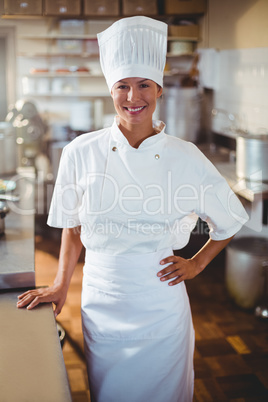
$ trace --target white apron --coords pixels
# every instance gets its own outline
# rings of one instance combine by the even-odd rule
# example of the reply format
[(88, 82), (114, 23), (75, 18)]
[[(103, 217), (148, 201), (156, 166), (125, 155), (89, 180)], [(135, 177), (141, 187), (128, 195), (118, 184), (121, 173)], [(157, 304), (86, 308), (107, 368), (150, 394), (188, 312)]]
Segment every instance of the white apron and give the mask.
[(174, 253), (170, 248), (156, 252), (139, 255), (128, 254), (111, 256), (87, 250), (83, 281), (82, 302), (82, 318), (86, 357), (92, 402), (192, 402), (194, 377), (193, 370), (194, 334), (188, 296), (184, 283), (170, 287), (166, 282), (162, 283), (156, 274), (163, 266), (158, 265), (161, 259)]

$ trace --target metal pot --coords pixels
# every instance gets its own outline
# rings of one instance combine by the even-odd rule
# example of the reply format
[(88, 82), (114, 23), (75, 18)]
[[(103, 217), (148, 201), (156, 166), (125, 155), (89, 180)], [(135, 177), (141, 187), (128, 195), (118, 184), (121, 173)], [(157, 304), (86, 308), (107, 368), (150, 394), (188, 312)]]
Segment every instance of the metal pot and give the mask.
[(252, 135), (246, 135), (238, 135), (236, 143), (236, 173), (239, 178), (247, 179), (253, 181), (268, 181), (268, 134)]
[(16, 133), (11, 123), (5, 122), (0, 122), (0, 175), (12, 174), (16, 172), (17, 163), (16, 162)]
[(260, 237), (242, 237), (234, 240), (226, 247), (226, 262), (225, 279), (227, 288), (230, 295), (236, 303), (239, 306), (243, 308), (254, 308), (257, 304), (267, 293), (265, 277), (268, 273), (268, 239)]
[(174, 86), (170, 87), (167, 86), (164, 90), (163, 98), (160, 102), (159, 118), (165, 122), (167, 134), (189, 141), (193, 142), (197, 141), (200, 129), (201, 107), (201, 97), (198, 88), (182, 88)]

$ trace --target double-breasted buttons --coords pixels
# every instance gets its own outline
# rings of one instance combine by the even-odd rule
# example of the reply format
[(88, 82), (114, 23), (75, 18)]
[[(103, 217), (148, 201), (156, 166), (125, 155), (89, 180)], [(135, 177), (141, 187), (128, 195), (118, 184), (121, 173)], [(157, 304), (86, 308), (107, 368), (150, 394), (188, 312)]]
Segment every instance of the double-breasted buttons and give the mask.
[(116, 152), (117, 151), (117, 147), (114, 146), (112, 149), (113, 152)]

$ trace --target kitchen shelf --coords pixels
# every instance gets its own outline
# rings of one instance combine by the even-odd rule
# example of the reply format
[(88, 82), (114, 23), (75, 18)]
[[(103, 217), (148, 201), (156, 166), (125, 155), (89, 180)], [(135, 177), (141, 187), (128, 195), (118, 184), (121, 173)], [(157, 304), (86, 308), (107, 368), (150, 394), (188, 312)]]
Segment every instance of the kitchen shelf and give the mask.
[(193, 57), (195, 56), (195, 52), (183, 53), (177, 53), (179, 54), (168, 52), (167, 54), (167, 58), (185, 57)]
[(110, 98), (111, 96), (109, 92), (102, 92), (104, 93), (98, 92), (88, 92), (83, 93), (79, 92), (73, 92), (55, 93), (51, 92), (41, 93), (34, 92), (30, 93), (25, 93), (22, 95), (29, 97), (85, 97), (90, 98), (88, 97), (96, 98), (105, 97)]
[[(51, 34), (37, 35), (37, 36), (29, 34), (28, 35), (24, 34), (26, 35), (20, 35), (18, 39), (36, 40), (55, 40), (59, 39), (66, 40), (92, 40), (97, 39), (97, 35), (91, 34), (78, 34), (80, 35), (74, 34), (69, 35), (63, 34)], [(168, 41), (189, 41), (196, 42), (200, 41), (198, 37), (190, 37), (172, 36), (168, 36)]]
[(164, 73), (164, 77), (171, 77), (182, 76), (182, 77), (189, 74), (189, 71), (181, 71), (177, 69), (176, 70), (166, 71)]
[(80, 53), (35, 53), (19, 53), (18, 55), (19, 57), (32, 58), (49, 58), (64, 57), (69, 58), (67, 57), (80, 58), (99, 58), (99, 54), (92, 54), (84, 52)]
[(189, 42), (187, 41), (193, 42), (197, 42), (201, 40), (197, 37), (184, 37), (178, 36), (180, 37), (174, 36), (169, 36), (168, 39), (168, 41), (182, 41)]
[[(83, 52), (84, 53), (43, 53), (45, 54), (39, 53), (41, 54), (35, 53), (19, 53), (18, 55), (19, 57), (32, 58), (54, 58), (61, 57), (72, 58), (70, 57), (77, 58), (99, 58), (99, 54), (91, 54)], [(176, 53), (167, 52), (167, 58), (184, 57), (192, 57), (196, 54), (194, 53), (196, 52), (174, 54)]]
[[(25, 20), (29, 19), (30, 20), (47, 19), (51, 18), (58, 19), (67, 19), (86, 20), (90, 19), (99, 20), (111, 20), (111, 19), (115, 21), (120, 19), (129, 17), (136, 16), (136, 14), (130, 15), (125, 15), (121, 14), (116, 16), (114, 15), (67, 15), (36, 15), (14, 14), (2, 14), (0, 19), (20, 19)], [(192, 12), (191, 14), (185, 13), (177, 14), (179, 13), (165, 14), (166, 13), (153, 15), (146, 14), (146, 16), (153, 18), (158, 20), (165, 21), (171, 18), (189, 19), (198, 19), (203, 16), (204, 16), (205, 12)]]
[(30, 34), (26, 35), (25, 33), (25, 35), (21, 35), (20, 34), (19, 39), (36, 40), (55, 40), (59, 39), (68, 40), (96, 40), (98, 36), (91, 34), (87, 34), (89, 35), (83, 34), (72, 34), (68, 35), (64, 34), (49, 34), (39, 35), (35, 36)]
[[(97, 35), (88, 35), (82, 34), (78, 35), (54, 34), (47, 34), (34, 36), (34, 35), (29, 34), (27, 35), (21, 35), (19, 39), (34, 40), (97, 40)], [(99, 58), (99, 53), (93, 54), (88, 52), (74, 53), (55, 53), (49, 52), (45, 54), (31, 53), (22, 53), (18, 55), (25, 57), (69, 57), (94, 58)], [(168, 36), (168, 42), (176, 42), (176, 41), (197, 43), (200, 39), (197, 37), (190, 37), (172, 36)], [(170, 52), (167, 53), (167, 58), (183, 56), (192, 56), (194, 52), (188, 53), (178, 54)]]
[(24, 75), (23, 77), (32, 78), (79, 78), (103, 78), (103, 74), (92, 74), (84, 72), (80, 72), (60, 73), (53, 72), (43, 73), (39, 72), (41, 73), (32, 73)]
[[(23, 77), (34, 79), (43, 78), (94, 78), (104, 78), (103, 74), (99, 74), (81, 73), (75, 73), (69, 72), (71, 73), (36, 73), (23, 75)], [(163, 76), (167, 76), (186, 75), (190, 72), (186, 71), (179, 71), (175, 70), (177, 71), (165, 71)]]

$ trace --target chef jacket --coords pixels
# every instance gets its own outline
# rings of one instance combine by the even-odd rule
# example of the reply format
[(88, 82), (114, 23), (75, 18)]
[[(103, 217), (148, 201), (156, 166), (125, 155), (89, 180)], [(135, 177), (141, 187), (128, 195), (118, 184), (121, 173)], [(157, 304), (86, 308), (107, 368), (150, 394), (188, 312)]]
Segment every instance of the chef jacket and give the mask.
[(222, 240), (230, 237), (236, 233), (249, 218), (242, 205), (225, 180), (211, 163), (194, 144), (166, 134), (164, 122), (153, 121), (156, 134), (145, 139), (136, 150), (130, 145), (118, 126), (118, 117), (111, 127), (81, 135), (75, 139), (63, 149), (48, 218), (48, 225), (60, 228), (73, 228), (81, 225), (81, 240), (86, 249), (109, 254), (140, 253), (153, 252), (169, 247), (180, 249), (186, 245), (199, 217), (208, 223), (210, 239)]

